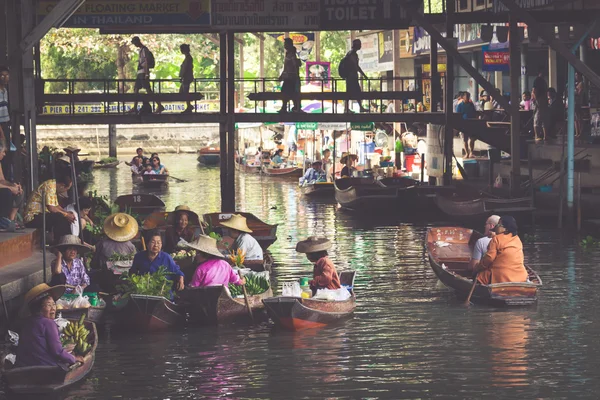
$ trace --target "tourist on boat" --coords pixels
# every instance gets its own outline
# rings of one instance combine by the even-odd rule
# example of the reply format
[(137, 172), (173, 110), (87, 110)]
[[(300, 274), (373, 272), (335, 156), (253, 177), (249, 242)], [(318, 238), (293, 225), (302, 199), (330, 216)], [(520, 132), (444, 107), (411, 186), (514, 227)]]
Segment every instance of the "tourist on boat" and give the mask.
[(43, 283), (31, 289), (25, 296), (25, 303), (28, 307), (31, 314), (25, 321), (19, 333), (19, 344), (16, 351), (16, 358), (15, 367), (46, 366), (56, 366), (67, 367), (78, 362), (83, 362), (83, 356), (74, 356), (64, 349), (60, 340), (58, 327), (54, 320), (56, 316), (56, 302), (64, 293), (66, 287), (62, 286), (51, 287)]
[(151, 164), (147, 164), (143, 173), (145, 175), (155, 175), (158, 173), (156, 172), (155, 172)]
[(24, 219), (25, 225), (29, 228), (42, 228), (43, 223), (42, 208), (42, 195), (44, 196), (46, 205), (46, 213), (45, 215), (47, 231), (53, 231), (56, 238), (70, 233), (70, 224), (74, 222), (76, 217), (73, 212), (68, 212), (59, 205), (58, 196), (62, 194), (66, 194), (72, 186), (72, 181), (70, 175), (58, 175), (57, 178), (44, 181), (38, 187), (30, 196), (25, 209)]
[(179, 291), (184, 289), (184, 274), (176, 264), (171, 256), (167, 253), (162, 251), (162, 239), (158, 230), (152, 230), (145, 235), (147, 250), (138, 252), (134, 257), (132, 266), (128, 273), (142, 275), (156, 273), (160, 267), (165, 267), (170, 274), (167, 278), (174, 282), (175, 289)]
[(332, 261), (328, 258), (328, 254), (327, 250), (331, 248), (331, 242), (325, 238), (313, 236), (297, 243), (296, 247), (296, 251), (300, 253), (305, 253), (309, 261), (314, 263), (313, 278), (309, 283), (314, 295), (318, 289), (337, 289), (341, 288), (340, 281), (337, 271)]
[(278, 149), (275, 153), (273, 157), (271, 159), (271, 164), (275, 167), (279, 167), (284, 164), (285, 164), (285, 162), (282, 156), (283, 152), (283, 149)]
[(192, 241), (196, 235), (195, 230), (190, 225), (191, 222), (194, 226), (199, 226), (199, 216), (186, 205), (178, 205), (173, 212), (169, 213), (167, 220), (168, 227), (165, 232), (165, 238), (164, 251), (168, 253), (174, 253), (177, 249), (179, 241), (182, 239), (188, 242)]
[(132, 160), (131, 167), (130, 167), (132, 174), (132, 176), (138, 176), (144, 172), (143, 159), (140, 157), (134, 157)]
[(344, 165), (344, 166), (341, 171), (340, 176), (342, 178), (349, 177), (347, 178), (352, 177), (353, 172), (355, 169), (353, 166), (354, 162), (358, 160), (358, 156), (353, 154), (345, 153), (344, 152), (340, 160), (340, 163)]
[(330, 181), (331, 177), (331, 173), (330, 170), (332, 166), (331, 152), (328, 148), (323, 151), (323, 155), (321, 160), (322, 164), (323, 171), (325, 172), (327, 181)]
[(186, 243), (186, 247), (196, 250), (196, 256), (195, 261), (199, 264), (189, 285), (191, 287), (201, 287), (222, 285), (226, 286), (231, 283), (238, 285), (245, 285), (245, 280), (238, 275), (233, 269), (229, 263), (224, 260), (222, 255), (217, 247), (217, 240), (205, 235), (200, 235), (194, 242)]
[[(82, 259), (78, 255), (83, 255), (91, 250), (89, 246), (83, 245), (79, 237), (69, 234), (59, 238), (58, 244), (53, 247), (53, 252), (57, 258), (51, 264), (52, 277), (50, 282), (50, 286), (64, 285), (79, 286), (85, 291), (90, 284), (90, 279)], [(71, 293), (71, 287), (66, 290)]]
[(518, 230), (516, 222), (514, 218), (510, 216), (503, 216), (494, 229), (495, 234), (489, 244), (487, 251), (479, 263), (475, 266), (475, 272), (478, 272), (478, 281), (483, 285), (506, 282), (523, 282), (527, 281), (528, 274), (524, 265), (524, 259), (522, 243), (518, 236)]
[(494, 230), (500, 219), (500, 217), (496, 215), (491, 215), (486, 221), (484, 229), (484, 235), (482, 238), (478, 239), (474, 246), (473, 251), (469, 265), (469, 269), (472, 271), (476, 264), (480, 262), (483, 257), (483, 255), (487, 252), (488, 246), (493, 236), (495, 235)]
[(300, 185), (304, 185), (306, 184), (318, 182), (325, 182), (325, 173), (322, 168), (322, 161), (317, 161), (312, 163), (312, 167), (306, 170), (304, 176), (300, 180)]
[(249, 234), (253, 231), (248, 227), (245, 216), (234, 214), (231, 218), (225, 221), (221, 222), (221, 225), (229, 230), (229, 236), (233, 238), (235, 241), (232, 246), (233, 251), (240, 249), (245, 253), (245, 266), (254, 265), (263, 263), (264, 256), (262, 248), (256, 239)]
[[(19, 209), (23, 201), (24, 192), (20, 184), (14, 183), (5, 178), (2, 164), (0, 164), (0, 230), (13, 231), (18, 228), (22, 228), (21, 224), (15, 220)], [(6, 143), (3, 138), (0, 137), (0, 161), (2, 161), (6, 155), (7, 148)]]
[(151, 163), (152, 169), (155, 173), (156, 174), (168, 174), (168, 171), (165, 166), (161, 164), (160, 158), (157, 156), (153, 157), (152, 156)]
[(144, 151), (142, 147), (136, 149), (136, 156), (133, 157), (131, 161), (130, 165), (134, 165), (137, 158), (140, 158), (143, 165), (149, 159), (143, 155)]

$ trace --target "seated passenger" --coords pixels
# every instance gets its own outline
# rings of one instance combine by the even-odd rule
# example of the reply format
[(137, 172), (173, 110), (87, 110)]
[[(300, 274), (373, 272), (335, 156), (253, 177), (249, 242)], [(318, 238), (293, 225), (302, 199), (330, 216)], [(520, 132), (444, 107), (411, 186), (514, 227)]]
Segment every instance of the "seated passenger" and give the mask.
[(353, 171), (355, 170), (353, 167), (354, 162), (358, 160), (358, 156), (354, 155), (355, 154), (344, 153), (340, 159), (340, 163), (345, 165), (342, 169), (340, 176), (341, 178), (348, 177), (352, 177)]
[(189, 207), (184, 205), (180, 205), (175, 208), (174, 212), (169, 213), (167, 220), (169, 226), (165, 232), (165, 240), (164, 251), (168, 253), (174, 253), (177, 249), (177, 245), (181, 238), (188, 242), (194, 241), (195, 232), (190, 225), (191, 223), (197, 226), (200, 224), (198, 215), (195, 212), (191, 211)]
[[(72, 235), (64, 235), (59, 239), (58, 244), (54, 246), (53, 251), (57, 258), (51, 263), (52, 276), (50, 286), (64, 285), (79, 286), (85, 291), (90, 291), (86, 289), (90, 284), (90, 279), (82, 259), (78, 257), (80, 253), (82, 255), (92, 250), (88, 246), (81, 244), (79, 237)], [(70, 292), (74, 289), (68, 288), (66, 292)]]
[(141, 157), (134, 157), (132, 160), (130, 168), (132, 173), (132, 176), (137, 176), (143, 173), (144, 172), (143, 161)]
[(277, 167), (278, 167), (285, 163), (285, 162), (282, 157), (283, 150), (282, 149), (278, 149), (275, 153), (276, 154), (272, 157), (271, 162), (272, 166)]
[(145, 168), (144, 175), (154, 175), (158, 173), (156, 172), (155, 172), (152, 166), (153, 165), (148, 164)]
[(484, 235), (482, 238), (478, 239), (474, 246), (472, 256), (469, 265), (469, 270), (472, 271), (477, 263), (479, 263), (488, 249), (489, 244), (495, 234), (493, 231), (500, 219), (500, 217), (496, 215), (491, 215), (486, 221), (484, 231)]
[(312, 163), (312, 167), (306, 170), (304, 176), (300, 180), (300, 185), (311, 183), (322, 181), (325, 181), (325, 173), (322, 168), (322, 161), (317, 161)]
[(318, 289), (337, 289), (341, 288), (339, 276), (334, 265), (328, 257), (327, 250), (331, 248), (331, 243), (327, 238), (309, 237), (308, 239), (298, 242), (295, 250), (300, 253), (305, 253), (309, 261), (314, 262), (313, 278), (309, 283), (314, 295)]
[(230, 283), (241, 285), (245, 284), (245, 280), (239, 277), (227, 261), (224, 260), (222, 255), (217, 247), (217, 240), (205, 235), (200, 235), (198, 239), (193, 242), (185, 244), (186, 246), (197, 251), (195, 261), (199, 264), (189, 285), (191, 287), (201, 287), (222, 285), (226, 286)]
[(59, 336), (58, 327), (54, 321), (56, 317), (56, 306), (55, 301), (63, 295), (65, 290), (65, 286), (50, 287), (43, 282), (31, 289), (25, 296), (25, 302), (28, 306), (31, 313), (30, 317), (26, 319), (19, 334), (19, 346), (17, 347), (15, 367), (44, 366), (56, 366), (66, 367), (77, 362), (83, 362), (83, 357), (79, 356), (75, 357), (67, 352), (62, 346)]
[(517, 224), (514, 218), (509, 216), (503, 216), (494, 229), (495, 235), (491, 240), (487, 251), (480, 263), (476, 265), (475, 271), (479, 272), (477, 280), (483, 285), (506, 282), (523, 282), (527, 281), (528, 274), (524, 265), (524, 259), (522, 243), (518, 236)]
[(241, 249), (245, 255), (245, 260), (244, 265), (249, 267), (252, 265), (262, 265), (264, 256), (262, 248), (255, 238), (250, 235), (252, 231), (247, 225), (246, 218), (241, 215), (234, 214), (229, 220), (221, 222), (221, 225), (229, 230), (229, 234), (235, 241), (232, 247), (233, 252)]
[(160, 159), (158, 156), (154, 156), (156, 157), (152, 157), (150, 164), (155, 174), (168, 174), (168, 171), (165, 166), (161, 164)]

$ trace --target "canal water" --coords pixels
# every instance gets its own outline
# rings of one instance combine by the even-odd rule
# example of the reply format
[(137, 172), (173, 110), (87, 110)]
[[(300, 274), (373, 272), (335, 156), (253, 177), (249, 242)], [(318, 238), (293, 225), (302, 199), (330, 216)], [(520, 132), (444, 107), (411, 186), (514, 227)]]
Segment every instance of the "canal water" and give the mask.
[[(221, 328), (188, 327), (172, 332), (142, 335), (103, 332), (93, 373), (84, 383), (58, 397), (68, 399), (188, 399), (211, 398), (238, 399), (319, 399), (355, 398), (376, 399), (423, 398), (598, 398), (600, 372), (597, 361), (600, 354), (598, 302), (599, 252), (580, 249), (575, 238), (549, 228), (529, 229), (535, 243), (525, 243), (526, 262), (541, 274), (544, 283), (537, 307), (518, 310), (501, 310), (478, 306), (465, 309), (446, 288), (440, 285), (429, 266), (423, 243), (427, 225), (349, 214), (336, 209), (334, 201), (309, 201), (301, 196), (294, 181), (250, 175), (236, 176), (238, 210), (250, 211), (267, 222), (279, 224), (277, 242), (270, 248), (276, 263), (273, 274), (275, 290), (280, 291), (282, 283), (310, 275), (311, 266), (303, 256), (295, 252), (295, 242), (310, 235), (325, 235), (334, 242), (330, 255), (339, 270), (357, 270), (356, 292), (358, 305), (354, 318), (340, 326), (294, 333), (275, 330), (270, 324)], [(173, 176), (189, 181), (177, 184), (172, 179), (168, 189), (157, 192), (170, 209), (184, 203), (199, 213), (219, 211), (219, 169), (197, 166), (194, 155), (166, 155), (161, 159)], [(96, 171), (92, 189), (112, 197), (133, 192), (129, 170), (123, 165), (116, 171)]]

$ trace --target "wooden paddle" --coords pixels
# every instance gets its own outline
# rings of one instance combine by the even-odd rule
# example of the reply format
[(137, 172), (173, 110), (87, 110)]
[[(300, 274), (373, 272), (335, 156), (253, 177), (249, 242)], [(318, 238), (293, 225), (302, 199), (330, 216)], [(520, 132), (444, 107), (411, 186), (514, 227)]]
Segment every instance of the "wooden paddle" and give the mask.
[(252, 323), (253, 324), (255, 323), (253, 315), (248, 298), (247, 292), (245, 284), (243, 284), (242, 287), (243, 292), (244, 296), (244, 299), (248, 313)]
[(479, 271), (475, 276), (469, 293), (464, 305), (468, 307), (470, 304), (470, 300), (471, 298), (477, 283), (478, 275), (479, 277)]
[(173, 179), (179, 182), (185, 183), (183, 182), (189, 182), (186, 180), (182, 179), (172, 176), (174, 175), (169, 175), (171, 179)]

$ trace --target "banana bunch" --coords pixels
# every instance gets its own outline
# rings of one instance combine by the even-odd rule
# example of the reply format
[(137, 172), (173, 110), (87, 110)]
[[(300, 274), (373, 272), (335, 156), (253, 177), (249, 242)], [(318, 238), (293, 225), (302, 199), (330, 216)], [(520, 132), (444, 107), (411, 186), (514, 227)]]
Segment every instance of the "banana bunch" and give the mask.
[[(256, 275), (245, 275), (246, 284), (245, 284), (248, 295), (255, 295), (263, 293), (269, 289), (269, 282), (264, 278), (260, 276)], [(229, 288), (232, 298), (243, 294), (243, 291), (241, 287), (230, 283)]]
[(63, 333), (63, 344), (75, 344), (74, 352), (79, 355), (85, 355), (90, 350), (91, 346), (86, 340), (90, 332), (85, 327), (84, 323), (85, 316), (85, 312), (77, 322), (71, 322), (64, 328)]

